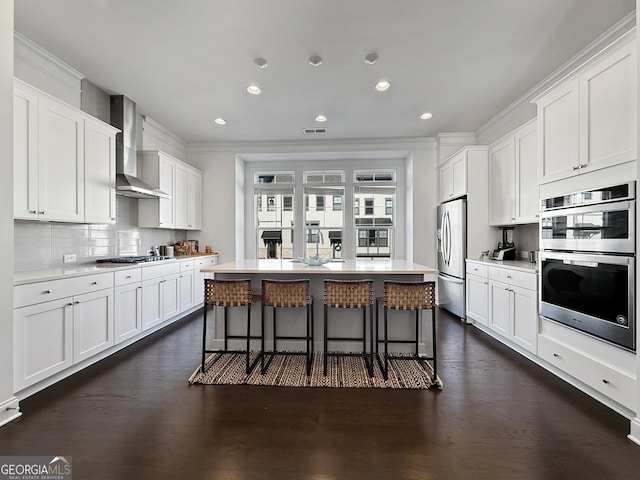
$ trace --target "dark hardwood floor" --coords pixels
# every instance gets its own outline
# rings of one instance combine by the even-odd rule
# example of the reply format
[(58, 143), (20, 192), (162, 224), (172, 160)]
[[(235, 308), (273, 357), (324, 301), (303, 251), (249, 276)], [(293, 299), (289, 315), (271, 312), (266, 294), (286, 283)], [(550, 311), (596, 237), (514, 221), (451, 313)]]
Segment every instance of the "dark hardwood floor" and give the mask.
[(0, 428), (0, 455), (67, 455), (73, 457), (74, 479), (450, 479), (640, 479), (640, 447), (626, 439), (630, 422), (474, 328), (440, 311), (438, 315), (440, 375), (444, 383), (444, 391), (332, 389), (232, 386), (188, 386), (187, 379), (198, 364), (202, 316), (192, 316), (21, 402), (22, 418)]

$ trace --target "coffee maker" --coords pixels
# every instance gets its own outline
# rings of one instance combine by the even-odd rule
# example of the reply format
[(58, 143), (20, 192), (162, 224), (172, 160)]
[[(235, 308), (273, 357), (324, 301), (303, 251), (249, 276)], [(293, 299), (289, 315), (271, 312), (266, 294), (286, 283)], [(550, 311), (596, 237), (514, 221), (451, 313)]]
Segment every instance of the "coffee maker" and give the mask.
[(494, 250), (491, 255), (491, 259), (496, 260), (515, 260), (516, 256), (516, 251), (515, 246), (513, 240), (513, 235), (514, 231), (513, 227), (503, 227), (502, 230), (502, 241), (498, 243), (498, 248)]

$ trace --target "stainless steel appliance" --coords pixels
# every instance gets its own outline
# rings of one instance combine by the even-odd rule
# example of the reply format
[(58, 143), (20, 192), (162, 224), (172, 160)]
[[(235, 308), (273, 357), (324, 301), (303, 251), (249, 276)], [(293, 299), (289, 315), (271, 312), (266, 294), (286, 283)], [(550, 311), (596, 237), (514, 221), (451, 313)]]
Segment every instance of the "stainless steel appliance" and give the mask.
[(462, 318), (466, 317), (465, 306), (465, 269), (466, 247), (466, 199), (463, 198), (444, 203), (437, 207), (437, 230), (438, 278), (438, 298), (440, 307), (447, 309), (452, 313)]
[(574, 193), (543, 200), (540, 228), (540, 315), (630, 350), (636, 350), (635, 327), (635, 181), (624, 184)]
[(491, 255), (491, 259), (496, 260), (515, 260), (516, 256), (516, 249), (514, 244), (513, 237), (514, 229), (510, 227), (502, 228), (502, 241), (498, 243), (498, 248), (494, 250)]

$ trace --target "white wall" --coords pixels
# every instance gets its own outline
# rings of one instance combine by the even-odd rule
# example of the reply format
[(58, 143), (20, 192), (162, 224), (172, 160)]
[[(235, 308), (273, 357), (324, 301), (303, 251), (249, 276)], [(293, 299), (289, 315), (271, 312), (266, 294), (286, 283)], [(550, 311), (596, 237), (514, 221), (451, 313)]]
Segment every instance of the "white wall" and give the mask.
[(3, 262), (0, 262), (0, 426), (19, 415), (17, 409), (18, 403), (13, 394), (13, 237), (13, 73), (14, 69), (13, 40), (13, 0), (0, 0), (0, 159), (4, 173), (0, 177), (0, 214), (0, 228), (4, 234), (0, 236), (0, 249), (3, 253)]

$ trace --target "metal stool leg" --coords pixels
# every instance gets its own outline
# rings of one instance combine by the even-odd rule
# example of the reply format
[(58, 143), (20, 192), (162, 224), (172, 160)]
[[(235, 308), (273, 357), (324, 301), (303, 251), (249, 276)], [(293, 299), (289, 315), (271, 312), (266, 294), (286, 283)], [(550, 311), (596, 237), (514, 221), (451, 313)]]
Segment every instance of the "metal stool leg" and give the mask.
[(325, 377), (327, 374), (327, 369), (328, 347), (328, 317), (327, 312), (328, 314), (328, 308), (326, 304), (324, 306), (324, 357), (323, 359), (324, 363), (324, 367), (323, 372)]
[(203, 307), (204, 310), (203, 315), (203, 328), (202, 351), (202, 355), (201, 372), (205, 373), (205, 359), (206, 341), (206, 337), (207, 315), (207, 311), (208, 305), (205, 303)]

